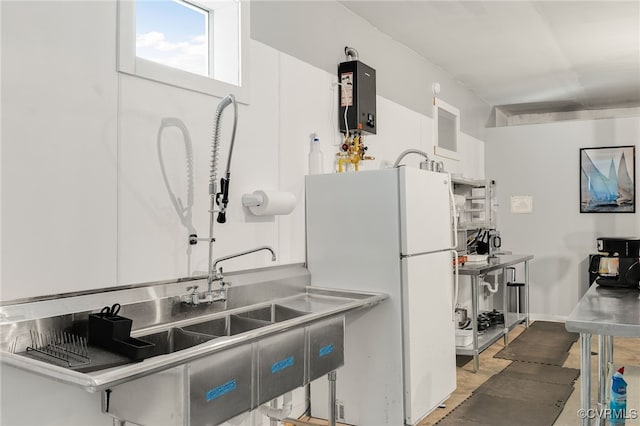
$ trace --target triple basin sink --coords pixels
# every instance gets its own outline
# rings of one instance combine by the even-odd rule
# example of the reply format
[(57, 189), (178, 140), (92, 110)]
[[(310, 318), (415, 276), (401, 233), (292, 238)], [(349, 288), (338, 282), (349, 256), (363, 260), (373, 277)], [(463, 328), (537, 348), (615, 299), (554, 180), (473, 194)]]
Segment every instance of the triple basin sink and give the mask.
[[(183, 364), (110, 388), (108, 413), (117, 418), (140, 424), (167, 424), (167, 419), (179, 419), (175, 424), (216, 425), (242, 413), (253, 409), (341, 367), (344, 363), (344, 314), (316, 317), (319, 313), (299, 310), (276, 302), (247, 310), (233, 310), (229, 313), (215, 314), (208, 320), (187, 320), (158, 331), (140, 330), (134, 337), (155, 344), (152, 354), (140, 364), (149, 363), (212, 348), (219, 344), (226, 346), (205, 356), (189, 356)], [(310, 306), (319, 304), (326, 307), (340, 300), (324, 296), (303, 295), (289, 299), (288, 303)], [(153, 397), (155, 409), (151, 411), (138, 409), (147, 402), (138, 398), (142, 394)], [(234, 341), (238, 344), (227, 344)]]
[[(356, 310), (373, 307), (387, 298), (385, 294), (342, 290), (310, 286), (310, 272), (301, 264), (229, 273), (234, 285), (228, 288), (227, 301), (189, 307), (180, 301), (189, 284), (207, 284), (194, 279), (166, 282), (17, 301), (0, 305), (0, 361), (4, 364), (91, 392), (102, 392), (102, 412), (117, 419), (138, 424), (189, 425), (215, 425), (267, 403), (344, 365), (345, 315)], [(63, 340), (86, 353), (87, 319), (103, 307), (116, 303), (121, 305), (120, 315), (132, 319), (131, 339), (154, 344), (142, 362), (104, 358), (107, 362), (101, 364), (102, 353), (88, 346), (89, 366), (75, 369), (47, 359), (46, 353), (35, 356), (29, 347), (42, 341), (41, 336), (63, 336)]]
[(167, 354), (186, 349), (223, 336), (233, 336), (273, 324), (310, 314), (308, 313), (277, 304), (273, 305), (234, 314), (230, 314), (223, 317), (180, 327), (173, 326), (163, 331), (137, 336), (141, 339), (155, 345), (151, 352), (150, 357)]

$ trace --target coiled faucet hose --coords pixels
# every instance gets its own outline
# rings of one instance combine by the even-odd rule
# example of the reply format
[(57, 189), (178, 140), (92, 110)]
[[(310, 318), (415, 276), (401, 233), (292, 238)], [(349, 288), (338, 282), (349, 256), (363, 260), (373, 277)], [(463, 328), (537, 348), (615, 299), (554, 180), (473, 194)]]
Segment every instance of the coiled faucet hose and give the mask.
[(217, 175), (217, 167), (220, 145), (219, 141), (221, 128), (221, 122), (223, 111), (228, 105), (233, 104), (234, 108), (234, 118), (231, 141), (227, 165), (227, 176), (229, 173), (237, 124), (237, 104), (234, 96), (230, 94), (223, 99), (218, 105), (214, 117), (214, 125), (212, 135), (212, 147), (210, 171), (209, 191), (210, 195), (216, 195)]

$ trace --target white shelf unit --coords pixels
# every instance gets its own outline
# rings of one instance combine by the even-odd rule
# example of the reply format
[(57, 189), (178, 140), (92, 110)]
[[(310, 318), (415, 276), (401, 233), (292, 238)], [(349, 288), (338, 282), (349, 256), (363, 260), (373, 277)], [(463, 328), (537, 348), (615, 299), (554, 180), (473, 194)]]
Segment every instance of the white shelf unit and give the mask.
[(452, 177), (453, 192), (457, 195), (465, 197), (464, 206), (458, 211), (458, 254), (467, 254), (466, 241), (481, 229), (495, 229), (497, 225), (497, 215), (496, 186), (495, 181), (488, 179), (471, 179), (460, 177)]

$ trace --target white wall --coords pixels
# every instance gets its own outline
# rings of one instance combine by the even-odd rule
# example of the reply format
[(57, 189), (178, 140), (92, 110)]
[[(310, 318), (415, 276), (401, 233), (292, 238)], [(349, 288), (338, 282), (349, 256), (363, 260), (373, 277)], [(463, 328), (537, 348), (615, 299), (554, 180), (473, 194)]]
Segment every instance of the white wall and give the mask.
[[(157, 146), (160, 137), (172, 190), (186, 203), (187, 179), (183, 137), (174, 127), (159, 133), (163, 118), (174, 118), (185, 124), (193, 145), (193, 224), (201, 237), (208, 233), (208, 176), (213, 114), (219, 99), (115, 72), (115, 4), (108, 2), (2, 2), (3, 97), (2, 216), (2, 300), (181, 277), (206, 270), (207, 244), (198, 244), (189, 252), (186, 229), (180, 222), (163, 183)], [(232, 166), (232, 185), (228, 224), (216, 226), (215, 257), (260, 244), (273, 244), (279, 253), (278, 264), (304, 261), (303, 177), (306, 172), (310, 133), (320, 133), (327, 172), (333, 170), (338, 145), (335, 76), (255, 41), (251, 45), (251, 105), (240, 105), (238, 132)], [(378, 96), (379, 134), (364, 138), (376, 160), (363, 164), (365, 169), (393, 161), (406, 147), (432, 151), (431, 119)], [(288, 190), (298, 196), (298, 206), (291, 216), (264, 219), (252, 216), (240, 205), (241, 194), (262, 188)], [(448, 170), (474, 177), (483, 176), (483, 143), (463, 133), (461, 162), (445, 161)], [(228, 262), (227, 270), (270, 265), (267, 257), (259, 254)], [(231, 118), (231, 110), (225, 110), (220, 165), (221, 172), (226, 164)], [(408, 156), (404, 162), (417, 167), (419, 158)], [(97, 21), (86, 16), (102, 16)]]
[(337, 63), (345, 61), (344, 46), (354, 47), (359, 53), (359, 59), (376, 70), (377, 93), (387, 99), (416, 111), (428, 117), (432, 117), (432, 83), (439, 82), (443, 90), (438, 97), (461, 110), (461, 130), (477, 138), (483, 138), (485, 125), (491, 113), (491, 107), (439, 66), (379, 30), (339, 1), (327, 0), (281, 1), (261, 0), (252, 3), (251, 33), (253, 38), (278, 50), (301, 59), (332, 74), (337, 74)]
[[(213, 114), (220, 99), (116, 73), (116, 8), (114, 2), (0, 2), (2, 57), (2, 215), (0, 300), (6, 300), (182, 277), (207, 270), (207, 245), (187, 246), (188, 229), (181, 223), (163, 183), (157, 146), (162, 119), (171, 118), (184, 123), (193, 145), (193, 225), (202, 238), (208, 234), (208, 177)], [(339, 138), (337, 131), (335, 75), (253, 40), (249, 45), (251, 60), (251, 105), (240, 105), (238, 130), (232, 166), (231, 195), (227, 225), (216, 225), (215, 257), (264, 244), (272, 245), (277, 250), (279, 265), (305, 260), (303, 185), (311, 132), (320, 133), (327, 172), (332, 171)], [(49, 381), (6, 367), (2, 371), (2, 424), (107, 424), (110, 420), (99, 412), (99, 396), (64, 387), (53, 393)], [(379, 134), (365, 139), (376, 159), (363, 167), (379, 167), (384, 160), (392, 161), (406, 148), (432, 149), (431, 118), (378, 96)], [(273, 218), (255, 218), (240, 206), (241, 195), (257, 189), (278, 189), (294, 192), (299, 200), (292, 215)], [(188, 184), (183, 135), (173, 127), (160, 133), (164, 161), (172, 188), (186, 205)], [(461, 162), (446, 164), (449, 170), (473, 177), (483, 177), (483, 141), (463, 134)], [(272, 265), (267, 256), (260, 253), (225, 263), (225, 271)], [(224, 116), (220, 169), (226, 165), (232, 114), (228, 108)], [(31, 390), (28, 405), (16, 390), (16, 380)], [(89, 409), (73, 411), (73, 406), (80, 398)], [(420, 158), (407, 156), (406, 163), (416, 167)]]
[[(640, 236), (640, 214), (581, 214), (579, 207), (579, 148), (624, 145), (635, 145), (640, 149), (640, 117), (566, 122), (487, 129), (486, 145), (486, 174), (496, 180), (499, 205), (498, 222), (505, 248), (517, 253), (529, 253), (535, 255), (531, 268), (530, 309), (535, 318), (564, 319), (571, 311), (588, 286), (587, 264), (588, 254), (596, 252), (595, 238), (605, 236)], [(533, 199), (533, 214), (510, 214), (510, 198), (514, 195), (531, 195)]]
[(25, 6), (17, 2), (2, 2), (2, 151), (2, 300), (83, 288), (92, 288), (115, 284), (116, 244), (116, 164), (117, 76), (114, 71), (114, 58), (97, 52), (114, 52), (113, 19), (93, 20), (73, 19), (78, 16), (115, 16), (115, 5), (105, 2), (47, 3)]

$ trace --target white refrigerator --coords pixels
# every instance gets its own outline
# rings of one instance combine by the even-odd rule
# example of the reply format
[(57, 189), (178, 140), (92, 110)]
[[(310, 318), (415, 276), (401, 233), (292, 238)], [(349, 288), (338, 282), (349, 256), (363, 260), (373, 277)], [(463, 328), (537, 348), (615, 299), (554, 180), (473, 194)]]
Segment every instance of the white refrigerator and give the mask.
[[(445, 400), (456, 387), (455, 336), (453, 309), (452, 243), (449, 180), (446, 174), (400, 166), (396, 168), (348, 173), (307, 176), (306, 181), (306, 238), (308, 267), (311, 273), (311, 285), (388, 293), (389, 298), (372, 309), (360, 311), (346, 317), (345, 344), (345, 365), (337, 371), (338, 420), (357, 425), (414, 425)], [(328, 418), (327, 382), (324, 378), (311, 383), (311, 416)]]

